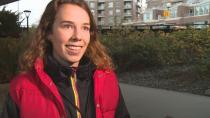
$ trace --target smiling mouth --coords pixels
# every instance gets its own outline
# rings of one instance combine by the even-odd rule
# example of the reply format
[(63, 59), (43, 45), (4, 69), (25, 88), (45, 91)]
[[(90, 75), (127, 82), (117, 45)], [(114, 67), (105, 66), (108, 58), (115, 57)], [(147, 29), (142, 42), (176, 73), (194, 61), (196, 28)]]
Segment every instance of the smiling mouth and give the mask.
[(82, 46), (68, 45), (66, 45), (67, 50), (68, 54), (75, 55), (79, 54), (82, 48)]

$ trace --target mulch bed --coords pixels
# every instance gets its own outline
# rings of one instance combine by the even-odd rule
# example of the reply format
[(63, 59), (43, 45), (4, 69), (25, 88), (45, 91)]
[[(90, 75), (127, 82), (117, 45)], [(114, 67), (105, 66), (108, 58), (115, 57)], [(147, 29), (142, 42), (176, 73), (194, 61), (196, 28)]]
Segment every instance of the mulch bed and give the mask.
[(176, 66), (178, 67), (170, 67), (158, 69), (143, 70), (145, 71), (127, 72), (120, 73), (118, 74), (119, 78), (119, 81), (125, 83), (141, 86), (156, 88), (171, 90), (175, 91), (184, 92), (201, 95), (208, 96), (210, 96), (210, 94), (206, 92), (206, 91), (210, 89), (210, 79), (202, 79), (198, 76), (194, 72), (192, 68), (187, 66), (180, 66), (182, 67)]

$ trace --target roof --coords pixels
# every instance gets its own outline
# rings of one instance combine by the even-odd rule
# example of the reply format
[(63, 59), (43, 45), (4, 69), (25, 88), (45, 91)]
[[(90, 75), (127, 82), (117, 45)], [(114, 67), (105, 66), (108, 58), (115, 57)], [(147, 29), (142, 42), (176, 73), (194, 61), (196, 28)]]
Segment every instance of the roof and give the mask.
[(20, 1), (18, 0), (0, 0), (0, 6), (3, 5), (11, 3), (16, 1)]

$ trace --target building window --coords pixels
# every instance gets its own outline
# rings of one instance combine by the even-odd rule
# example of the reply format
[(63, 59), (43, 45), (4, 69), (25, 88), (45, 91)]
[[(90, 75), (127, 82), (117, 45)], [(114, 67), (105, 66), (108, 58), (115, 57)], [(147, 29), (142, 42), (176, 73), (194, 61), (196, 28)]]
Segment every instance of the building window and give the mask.
[(98, 25), (104, 25), (105, 23), (103, 18), (99, 18), (98, 21)]
[(208, 12), (208, 7), (206, 5), (204, 8), (204, 14), (208, 14), (209, 10)]
[(131, 15), (131, 10), (125, 10), (125, 15)]
[(110, 9), (109, 11), (109, 15), (112, 16), (113, 14), (113, 9)]
[(125, 22), (132, 22), (132, 18), (128, 17), (123, 18), (125, 19)]
[(141, 8), (137, 8), (137, 12), (141, 13)]
[(121, 17), (116, 17), (116, 23), (119, 24), (122, 22), (121, 19)]
[(120, 8), (121, 6), (120, 5), (120, 1), (116, 1), (115, 3), (115, 7)]
[(104, 16), (105, 15), (105, 11), (98, 11), (98, 16)]
[(120, 15), (121, 10), (118, 8), (114, 11), (116, 11), (116, 15)]
[(132, 8), (132, 4), (130, 3), (125, 3), (124, 7), (127, 8)]
[(195, 9), (195, 15), (199, 15), (199, 8), (197, 6)]
[(194, 9), (190, 9), (189, 12), (189, 16), (193, 16), (194, 15), (193, 10)]
[(108, 4), (108, 8), (113, 8), (113, 2), (109, 2)]
[(204, 13), (204, 11), (202, 7), (200, 7), (199, 10), (199, 15), (203, 15)]
[(94, 2), (90, 2), (90, 8), (95, 8), (95, 3)]
[(150, 17), (151, 16), (150, 13), (145, 13), (143, 17), (144, 19), (144, 21), (151, 20)]
[(177, 10), (173, 9), (169, 12), (171, 13), (170, 16), (172, 18), (173, 18), (177, 17), (176, 13), (177, 15)]
[(113, 25), (114, 23), (114, 17), (109, 17), (109, 19), (108, 20), (110, 25)]
[(105, 4), (103, 3), (99, 3), (98, 5), (98, 9), (105, 9)]

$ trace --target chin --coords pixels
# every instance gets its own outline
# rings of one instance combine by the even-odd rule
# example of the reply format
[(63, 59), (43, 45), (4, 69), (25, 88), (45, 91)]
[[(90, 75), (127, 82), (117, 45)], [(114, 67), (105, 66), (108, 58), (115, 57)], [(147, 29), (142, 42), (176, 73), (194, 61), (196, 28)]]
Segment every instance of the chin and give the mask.
[(76, 59), (69, 59), (67, 60), (68, 62), (73, 64), (74, 66), (75, 63), (79, 63), (80, 62), (80, 58)]

